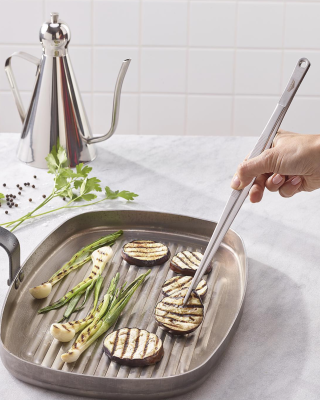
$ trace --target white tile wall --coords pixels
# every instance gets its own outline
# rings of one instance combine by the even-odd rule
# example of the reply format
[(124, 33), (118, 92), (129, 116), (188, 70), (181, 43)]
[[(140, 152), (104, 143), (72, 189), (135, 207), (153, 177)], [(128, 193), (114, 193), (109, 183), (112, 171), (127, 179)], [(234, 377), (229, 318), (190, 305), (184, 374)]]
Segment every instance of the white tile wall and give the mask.
[[(123, 59), (128, 58), (132, 60), (123, 88), (120, 117), (117, 134), (204, 135), (259, 135), (269, 117), (282, 90), (285, 86), (298, 58), (305, 56), (311, 61), (312, 66), (295, 99), (281, 127), (296, 131), (320, 134), (320, 49), (320, 0), (305, 1), (293, 0), (225, 1), (197, 0), (0, 0), (0, 65), (4, 65), (5, 59), (14, 51), (24, 51), (41, 57), (41, 46), (38, 41), (38, 31), (42, 22), (48, 19), (50, 11), (58, 11), (71, 28), (70, 55), (85, 106), (95, 134), (105, 133), (111, 122), (112, 94), (119, 68)], [(22, 127), (4, 71), (0, 69), (0, 132), (18, 132)], [(15, 59), (13, 65), (24, 103), (27, 108), (33, 86), (35, 67), (23, 60)]]

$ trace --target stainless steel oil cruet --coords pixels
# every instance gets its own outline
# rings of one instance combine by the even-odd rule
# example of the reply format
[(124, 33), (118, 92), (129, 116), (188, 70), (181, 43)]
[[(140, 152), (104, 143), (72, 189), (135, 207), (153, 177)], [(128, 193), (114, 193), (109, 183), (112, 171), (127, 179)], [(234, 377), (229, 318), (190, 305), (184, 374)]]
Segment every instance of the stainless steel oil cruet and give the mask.
[[(23, 125), (21, 137), (18, 149), (18, 158), (29, 165), (40, 168), (47, 168), (45, 158), (51, 150), (58, 142), (65, 148), (72, 167), (81, 162), (91, 162), (95, 157), (95, 150), (92, 144), (110, 138), (116, 130), (119, 114), (121, 92), (123, 81), (130, 63), (129, 59), (123, 61), (116, 83), (114, 94), (111, 126), (109, 131), (104, 135), (97, 137), (93, 137), (91, 131), (68, 53), (68, 46), (71, 36), (70, 30), (67, 24), (59, 19), (59, 13), (52, 12), (50, 21), (45, 23), (41, 26), (39, 35), (43, 50), (41, 60), (24, 52), (15, 52), (6, 60), (5, 69)], [(11, 59), (15, 56), (22, 58), (37, 65), (35, 85), (30, 104), (26, 113), (18, 90), (11, 66)]]

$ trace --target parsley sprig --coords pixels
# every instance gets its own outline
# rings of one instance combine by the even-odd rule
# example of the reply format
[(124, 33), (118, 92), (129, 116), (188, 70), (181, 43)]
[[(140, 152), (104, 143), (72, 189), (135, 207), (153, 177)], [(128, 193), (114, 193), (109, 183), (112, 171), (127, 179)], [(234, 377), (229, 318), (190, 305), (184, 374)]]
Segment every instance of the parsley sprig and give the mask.
[[(67, 167), (67, 156), (65, 150), (59, 144), (57, 148), (54, 146), (51, 152), (46, 158), (49, 173), (54, 175), (54, 183), (52, 192), (45, 200), (32, 211), (20, 218), (13, 221), (0, 224), (0, 225), (10, 229), (12, 231), (27, 220), (55, 212), (59, 210), (89, 206), (95, 204), (108, 200), (122, 198), (130, 202), (139, 195), (125, 190), (121, 191), (112, 191), (107, 185), (104, 190), (105, 194), (102, 199), (96, 200), (97, 196), (94, 192), (102, 192), (101, 181), (95, 177), (89, 177), (92, 168), (81, 163), (76, 166), (75, 171)], [(39, 213), (36, 212), (53, 200), (58, 197), (62, 197), (67, 199), (67, 203), (63, 206), (54, 209)], [(86, 204), (73, 205), (73, 202), (86, 201)], [(5, 197), (0, 192), (0, 199)]]

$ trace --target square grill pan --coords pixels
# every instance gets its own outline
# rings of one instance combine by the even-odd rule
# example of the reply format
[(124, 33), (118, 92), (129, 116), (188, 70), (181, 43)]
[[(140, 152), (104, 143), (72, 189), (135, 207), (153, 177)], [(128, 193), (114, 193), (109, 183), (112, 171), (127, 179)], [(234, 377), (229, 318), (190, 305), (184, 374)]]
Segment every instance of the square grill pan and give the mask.
[[(164, 342), (164, 357), (157, 365), (140, 368), (131, 368), (111, 362), (102, 352), (103, 335), (97, 342), (84, 352), (77, 362), (65, 365), (59, 356), (70, 348), (71, 343), (61, 343), (51, 337), (49, 330), (50, 325), (63, 317), (64, 307), (42, 315), (37, 314), (38, 309), (60, 298), (72, 287), (83, 279), (91, 269), (90, 263), (71, 273), (54, 287), (48, 298), (41, 300), (32, 299), (28, 289), (45, 281), (80, 248), (102, 236), (120, 229), (124, 230), (124, 235), (113, 245), (114, 257), (103, 272), (105, 278), (101, 298), (115, 272), (120, 271), (120, 285), (125, 281), (130, 282), (147, 269), (127, 264), (121, 257), (121, 248), (123, 244), (134, 239), (148, 239), (163, 242), (169, 247), (172, 256), (182, 250), (199, 251), (203, 253), (217, 223), (180, 215), (142, 211), (99, 211), (81, 214), (68, 220), (50, 234), (33, 252), (25, 262), (11, 285), (2, 311), (0, 352), (2, 360), (9, 372), (19, 379), (37, 386), (66, 393), (98, 398), (137, 399), (158, 399), (171, 397), (189, 391), (198, 386), (212, 373), (212, 368), (226, 348), (240, 321), (247, 282), (247, 265), (245, 249), (241, 238), (234, 231), (229, 230), (214, 259), (212, 272), (207, 276), (208, 292), (204, 300), (205, 318), (199, 329), (185, 336), (175, 336), (165, 332), (157, 326), (153, 316), (154, 307), (162, 297), (161, 290), (164, 281), (175, 275), (169, 268), (170, 260), (164, 265), (153, 267), (148, 279), (136, 292), (115, 325), (108, 333), (122, 327), (138, 327), (156, 333)], [(85, 308), (71, 319), (83, 318), (93, 306), (89, 301)]]

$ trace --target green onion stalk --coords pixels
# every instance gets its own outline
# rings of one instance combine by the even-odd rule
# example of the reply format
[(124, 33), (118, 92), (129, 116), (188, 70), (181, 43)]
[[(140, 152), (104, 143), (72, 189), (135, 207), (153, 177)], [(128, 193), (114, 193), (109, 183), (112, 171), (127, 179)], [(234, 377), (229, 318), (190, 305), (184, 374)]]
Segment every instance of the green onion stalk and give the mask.
[[(99, 296), (103, 279), (101, 276), (97, 281), (95, 287), (94, 298), (94, 302), (93, 307), (86, 317), (81, 319), (63, 323), (60, 321), (51, 325), (50, 332), (53, 337), (62, 342), (66, 342), (70, 341), (74, 337), (77, 332), (82, 331), (85, 327), (91, 323), (97, 314), (101, 309), (103, 305), (103, 301), (97, 306)], [(67, 312), (67, 309), (64, 316)]]
[(67, 353), (62, 354), (61, 358), (65, 363), (75, 362), (85, 350), (93, 344), (97, 339), (111, 328), (115, 323), (137, 289), (144, 281), (151, 271), (150, 269), (146, 273), (141, 275), (132, 282), (127, 288), (123, 285), (120, 290), (117, 289), (117, 285), (119, 280), (119, 273), (112, 279), (108, 291), (104, 297), (102, 307), (97, 313), (93, 320), (81, 333), (73, 345)]
[(47, 297), (51, 292), (53, 286), (58, 282), (65, 277), (71, 272), (77, 269), (86, 263), (91, 260), (91, 256), (94, 251), (103, 246), (113, 246), (116, 240), (124, 233), (120, 230), (116, 232), (106, 236), (102, 237), (94, 242), (78, 251), (78, 252), (54, 274), (51, 277), (48, 281), (38, 286), (29, 289), (29, 291), (34, 298), (38, 299), (42, 299)]
[(55, 302), (39, 310), (38, 313), (41, 314), (61, 307), (70, 301), (74, 297), (84, 293), (93, 283), (94, 285), (101, 275), (107, 263), (111, 258), (113, 254), (112, 248), (109, 246), (104, 246), (96, 250), (92, 253), (93, 267), (91, 272), (89, 276), (70, 290), (61, 298)]

